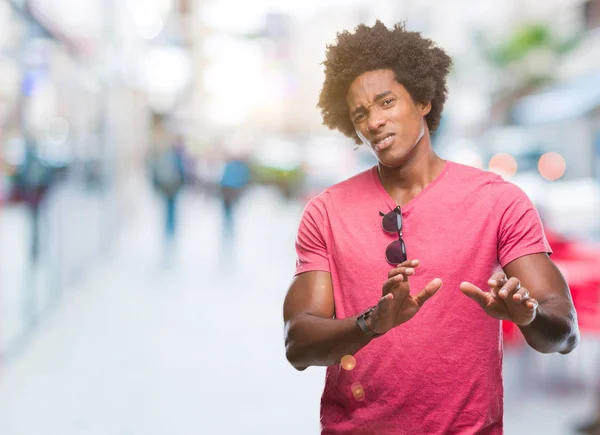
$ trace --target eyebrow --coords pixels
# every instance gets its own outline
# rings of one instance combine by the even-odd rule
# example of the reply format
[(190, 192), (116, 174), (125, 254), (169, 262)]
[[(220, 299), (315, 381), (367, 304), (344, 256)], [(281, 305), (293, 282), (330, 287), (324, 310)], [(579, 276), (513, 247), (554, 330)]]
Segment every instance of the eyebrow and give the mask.
[[(392, 94), (392, 90), (388, 90), (376, 95), (374, 99), (374, 101), (379, 101), (391, 94)], [(358, 107), (350, 114), (351, 118), (355, 117), (359, 112), (363, 112), (366, 110), (364, 106), (362, 105)]]

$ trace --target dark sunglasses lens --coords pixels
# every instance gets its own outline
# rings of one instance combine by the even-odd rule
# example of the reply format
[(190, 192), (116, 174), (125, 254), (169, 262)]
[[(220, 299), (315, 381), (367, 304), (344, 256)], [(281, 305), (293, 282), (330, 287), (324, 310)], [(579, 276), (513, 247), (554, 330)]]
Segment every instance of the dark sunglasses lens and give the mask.
[(390, 232), (398, 232), (402, 223), (402, 216), (397, 210), (393, 210), (385, 215), (382, 220), (382, 226), (385, 231)]
[(388, 245), (386, 249), (386, 258), (388, 262), (393, 265), (399, 264), (407, 260), (406, 247), (403, 240), (396, 240)]

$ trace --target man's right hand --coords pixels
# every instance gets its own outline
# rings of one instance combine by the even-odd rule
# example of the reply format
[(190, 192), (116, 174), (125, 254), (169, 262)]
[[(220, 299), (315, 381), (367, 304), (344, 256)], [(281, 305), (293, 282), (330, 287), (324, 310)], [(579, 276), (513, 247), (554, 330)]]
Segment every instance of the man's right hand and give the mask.
[(411, 296), (408, 277), (415, 273), (415, 269), (419, 264), (419, 260), (407, 260), (391, 270), (388, 275), (388, 280), (384, 283), (382, 291), (383, 296), (379, 301), (374, 310), (367, 320), (367, 324), (371, 330), (379, 334), (383, 334), (395, 327), (409, 320), (416, 314), (426, 301), (436, 293), (441, 288), (443, 283), (441, 279), (436, 278), (426, 285), (424, 289), (415, 296)]

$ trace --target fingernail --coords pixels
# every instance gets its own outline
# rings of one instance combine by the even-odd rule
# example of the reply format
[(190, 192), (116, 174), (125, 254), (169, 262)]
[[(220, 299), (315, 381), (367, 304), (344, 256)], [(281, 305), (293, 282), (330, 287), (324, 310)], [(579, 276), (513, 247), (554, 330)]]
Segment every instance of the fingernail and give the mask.
[(490, 285), (494, 286), (498, 284), (497, 283), (495, 280), (490, 280), (488, 281), (489, 285)]
[(412, 268), (407, 268), (406, 271), (407, 275), (408, 273), (412, 273), (416, 270)]

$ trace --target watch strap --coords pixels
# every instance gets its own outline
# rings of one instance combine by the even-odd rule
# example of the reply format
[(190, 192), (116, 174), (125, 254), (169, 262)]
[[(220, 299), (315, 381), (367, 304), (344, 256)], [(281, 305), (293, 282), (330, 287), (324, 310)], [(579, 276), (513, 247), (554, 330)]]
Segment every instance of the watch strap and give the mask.
[(366, 322), (366, 320), (371, 314), (374, 310), (374, 306), (357, 317), (357, 323), (358, 327), (362, 330), (365, 335), (371, 338), (380, 337), (382, 334), (377, 333), (370, 329)]

